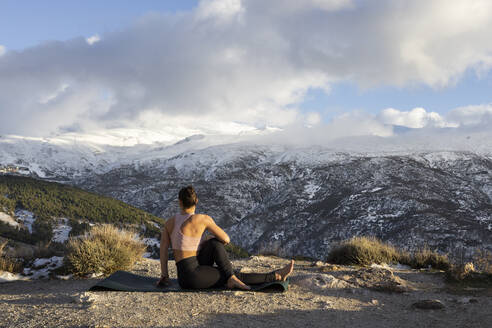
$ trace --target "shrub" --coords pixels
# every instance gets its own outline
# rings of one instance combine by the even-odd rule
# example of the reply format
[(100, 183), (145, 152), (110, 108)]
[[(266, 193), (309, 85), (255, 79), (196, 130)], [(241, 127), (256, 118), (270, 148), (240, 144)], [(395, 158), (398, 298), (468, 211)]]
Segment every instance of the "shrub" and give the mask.
[(352, 265), (350, 264), (361, 265), (369, 265), (373, 263), (381, 264), (382, 263), (397, 263), (405, 254), (391, 245), (383, 243), (379, 239), (372, 237), (354, 237), (350, 239), (342, 242), (338, 246), (331, 250), (327, 258), (327, 262), (339, 264)]
[(425, 247), (411, 254), (401, 250), (389, 244), (385, 243), (374, 237), (354, 237), (350, 239), (342, 242), (338, 246), (331, 250), (328, 256), (327, 262), (338, 264), (353, 265), (369, 265), (373, 263), (379, 264), (384, 263), (399, 263), (408, 265), (414, 268), (425, 268), (429, 267), (442, 270), (447, 270), (451, 267), (447, 255), (442, 255)]
[(434, 251), (431, 251), (428, 247), (424, 247), (414, 253), (409, 263), (404, 263), (409, 265), (413, 268), (426, 268), (430, 266), (432, 268), (446, 271), (446, 270), (450, 269), (450, 263), (447, 255), (441, 255)]
[(492, 252), (485, 250), (477, 249), (473, 257), (473, 262), (475, 267), (477, 271), (485, 273), (492, 274)]
[(239, 246), (232, 243), (230, 243), (226, 245), (225, 248), (231, 258), (245, 258), (249, 257), (249, 253), (244, 249)]
[(70, 223), (71, 229), (69, 233), (69, 237), (82, 235), (86, 233), (90, 228), (90, 226), (88, 222), (83, 222), (85, 221), (79, 222), (80, 221), (74, 219), (70, 219)]
[(109, 275), (118, 270), (129, 270), (137, 260), (142, 257), (146, 249), (146, 245), (136, 238), (133, 232), (118, 229), (111, 225), (105, 224), (92, 227), (89, 233), (80, 238), (70, 238), (68, 245), (68, 251), (65, 258), (68, 270), (76, 276), (84, 276), (91, 273), (97, 273), (101, 272), (105, 275)]
[(3, 241), (5, 242), (0, 243), (0, 271), (5, 271), (15, 273), (21, 272), (22, 270), (22, 264), (16, 261), (8, 256), (4, 253), (4, 249), (7, 243), (7, 241)]

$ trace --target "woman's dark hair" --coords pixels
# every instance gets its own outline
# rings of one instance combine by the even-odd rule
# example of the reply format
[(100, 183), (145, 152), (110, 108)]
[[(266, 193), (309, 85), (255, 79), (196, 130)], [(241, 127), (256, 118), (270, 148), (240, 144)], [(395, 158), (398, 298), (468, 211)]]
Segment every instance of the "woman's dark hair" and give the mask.
[(181, 200), (184, 208), (189, 208), (196, 205), (198, 200), (197, 197), (196, 193), (193, 187), (191, 185), (181, 189), (179, 192), (179, 200)]

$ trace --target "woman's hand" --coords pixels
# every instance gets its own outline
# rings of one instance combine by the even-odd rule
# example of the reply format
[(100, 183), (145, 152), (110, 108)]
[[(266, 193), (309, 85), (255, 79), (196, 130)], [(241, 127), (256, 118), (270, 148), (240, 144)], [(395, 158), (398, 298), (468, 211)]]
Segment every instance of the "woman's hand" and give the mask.
[(163, 276), (165, 277), (161, 277), (159, 281), (156, 284), (156, 286), (160, 287), (164, 287), (168, 286), (170, 282), (169, 281), (169, 277)]

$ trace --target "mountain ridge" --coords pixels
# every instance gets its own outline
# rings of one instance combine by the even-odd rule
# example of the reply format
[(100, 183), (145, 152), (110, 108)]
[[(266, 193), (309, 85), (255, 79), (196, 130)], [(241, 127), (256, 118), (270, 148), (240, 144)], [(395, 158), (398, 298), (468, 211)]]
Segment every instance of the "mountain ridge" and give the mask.
[[(109, 151), (101, 155), (104, 160), (79, 168), (57, 168), (63, 161), (54, 162), (50, 178), (119, 199), (161, 217), (168, 217), (177, 212), (176, 195), (181, 185), (192, 184), (196, 187), (200, 200), (198, 210), (203, 209), (217, 220), (239, 245), (251, 252), (272, 252), (281, 255), (300, 255), (323, 258), (332, 244), (355, 235), (373, 235), (408, 249), (429, 246), (442, 252), (460, 252), (469, 257), (477, 246), (492, 250), (492, 153), (449, 150), (437, 151), (412, 151), (350, 152), (323, 146), (298, 146), (258, 144), (207, 136), (200, 136), (169, 145), (138, 146), (125, 154), (126, 148), (120, 148), (106, 168), (102, 163), (113, 154)], [(10, 151), (10, 159), (28, 162), (21, 152), (14, 154)], [(77, 154), (57, 152), (60, 158), (72, 156), (71, 161), (77, 162)], [(118, 163), (117, 156), (122, 156), (127, 159)], [(0, 142), (0, 152), (7, 152)]]

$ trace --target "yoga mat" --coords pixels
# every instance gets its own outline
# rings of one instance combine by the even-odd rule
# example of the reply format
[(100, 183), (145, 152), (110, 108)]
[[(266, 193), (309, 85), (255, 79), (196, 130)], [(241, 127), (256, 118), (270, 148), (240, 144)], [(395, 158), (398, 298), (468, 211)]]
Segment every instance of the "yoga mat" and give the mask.
[[(142, 276), (125, 271), (116, 271), (115, 273), (93, 286), (88, 290), (93, 291), (116, 291), (139, 292), (178, 292), (191, 291), (195, 292), (199, 291), (204, 292), (214, 290), (225, 290), (225, 288), (205, 289), (182, 289), (179, 285), (176, 279), (170, 279), (170, 284), (165, 287), (159, 287), (155, 285), (158, 279), (157, 277)], [(284, 281), (278, 281), (254, 285), (250, 285), (252, 291), (273, 292), (283, 292), (288, 290), (289, 280)]]

